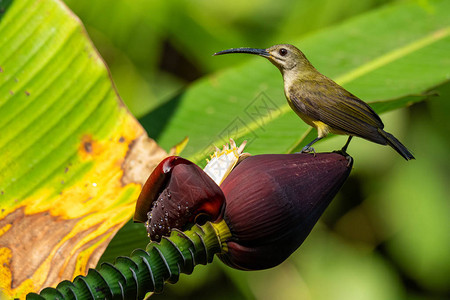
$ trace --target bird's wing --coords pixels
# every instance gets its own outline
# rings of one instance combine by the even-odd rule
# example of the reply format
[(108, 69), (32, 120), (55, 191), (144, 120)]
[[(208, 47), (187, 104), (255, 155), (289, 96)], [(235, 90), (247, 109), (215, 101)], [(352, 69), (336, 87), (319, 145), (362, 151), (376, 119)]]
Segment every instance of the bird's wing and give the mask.
[(326, 80), (315, 81), (313, 80), (302, 82), (291, 89), (289, 95), (294, 106), (302, 113), (315, 120), (321, 121), (331, 127), (332, 129), (352, 135), (359, 136), (377, 142), (385, 142), (380, 136), (377, 129), (385, 127), (381, 120), (371, 107), (361, 100), (338, 85), (333, 81), (326, 78)]

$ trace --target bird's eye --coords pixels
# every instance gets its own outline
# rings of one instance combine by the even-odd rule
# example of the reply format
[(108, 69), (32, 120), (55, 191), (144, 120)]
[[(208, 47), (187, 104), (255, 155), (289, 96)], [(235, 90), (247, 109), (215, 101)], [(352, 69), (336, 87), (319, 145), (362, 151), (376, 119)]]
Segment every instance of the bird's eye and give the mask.
[(281, 56), (285, 56), (286, 55), (288, 51), (284, 48), (282, 48), (279, 50), (279, 53)]

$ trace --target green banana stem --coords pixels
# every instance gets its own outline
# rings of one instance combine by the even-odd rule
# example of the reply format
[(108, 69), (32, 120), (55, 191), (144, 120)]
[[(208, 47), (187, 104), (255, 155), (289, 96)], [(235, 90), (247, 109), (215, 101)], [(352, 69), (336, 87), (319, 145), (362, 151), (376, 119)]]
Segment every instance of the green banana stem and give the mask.
[(130, 257), (118, 257), (114, 264), (104, 263), (97, 269), (89, 269), (87, 276), (78, 276), (72, 281), (63, 281), (55, 288), (45, 288), (39, 294), (33, 293), (28, 294), (26, 299), (129, 299), (143, 299), (147, 293), (152, 292), (158, 293), (162, 291), (165, 283), (177, 283), (180, 273), (190, 274), (196, 265), (211, 263), (215, 254), (227, 252), (226, 242), (231, 236), (230, 231), (224, 220), (218, 223), (207, 223), (201, 226), (196, 224), (189, 230), (183, 232), (175, 229), (171, 233), (170, 237), (163, 237), (160, 242), (150, 242), (145, 251), (141, 249), (134, 250)]

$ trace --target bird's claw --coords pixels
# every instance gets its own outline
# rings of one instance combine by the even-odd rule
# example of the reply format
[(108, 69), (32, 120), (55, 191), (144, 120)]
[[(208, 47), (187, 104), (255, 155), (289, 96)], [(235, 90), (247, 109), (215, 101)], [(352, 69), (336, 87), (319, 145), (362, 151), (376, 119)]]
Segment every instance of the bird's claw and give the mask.
[(313, 153), (315, 157), (316, 152), (314, 148), (310, 146), (307, 146), (303, 147), (300, 153), (309, 153), (313, 152)]
[(352, 166), (353, 162), (353, 158), (349, 155), (347, 155), (346, 158), (348, 161), (347, 167), (348, 167)]
[(353, 158), (346, 152), (344, 148), (340, 149), (342, 150), (336, 150), (332, 152), (335, 153), (345, 156), (345, 157), (348, 161), (347, 167), (351, 166), (353, 163)]

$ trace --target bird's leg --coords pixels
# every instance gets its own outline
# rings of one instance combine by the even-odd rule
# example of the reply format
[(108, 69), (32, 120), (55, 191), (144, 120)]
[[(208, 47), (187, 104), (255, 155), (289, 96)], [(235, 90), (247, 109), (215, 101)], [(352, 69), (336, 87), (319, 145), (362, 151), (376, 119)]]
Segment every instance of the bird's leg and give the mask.
[(348, 146), (353, 137), (353, 136), (350, 135), (347, 141), (343, 147), (342, 147), (341, 151), (344, 153), (346, 153)]
[(349, 155), (348, 155), (346, 151), (349, 144), (353, 136), (349, 136), (348, 140), (347, 141), (344, 146), (343, 146), (341, 150), (332, 151), (334, 152), (332, 153), (337, 153), (342, 155), (345, 156), (348, 161), (348, 165), (346, 166), (350, 166), (352, 164), (353, 158)]
[(316, 138), (311, 142), (304, 147), (302, 148), (301, 153), (307, 153), (314, 152), (315, 154), (315, 149), (311, 147), (313, 144), (321, 139), (322, 139), (322, 137), (318, 137)]

